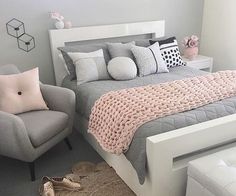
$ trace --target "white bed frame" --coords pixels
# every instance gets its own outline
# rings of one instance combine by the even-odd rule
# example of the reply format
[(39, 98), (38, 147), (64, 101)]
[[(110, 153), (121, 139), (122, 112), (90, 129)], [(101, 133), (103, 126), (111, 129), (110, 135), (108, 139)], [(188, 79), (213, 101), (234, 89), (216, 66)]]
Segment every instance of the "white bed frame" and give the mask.
[[(186, 169), (189, 161), (208, 154), (224, 149), (236, 146), (236, 114), (228, 116), (206, 122), (149, 137), (147, 139), (147, 154), (148, 172), (143, 186), (139, 184), (136, 172), (124, 155), (118, 156), (108, 153), (101, 149), (93, 137), (89, 134), (83, 133), (86, 139), (103, 158), (107, 163), (115, 169), (117, 173), (134, 192), (140, 196), (185, 196), (187, 173)], [(67, 73), (63, 64), (58, 57), (59, 52), (56, 48), (64, 46), (65, 42), (69, 42), (90, 40), (110, 38), (146, 34), (151, 34), (155, 37), (163, 37), (165, 33), (165, 21), (153, 21), (147, 22), (123, 24), (100, 26), (82, 27), (70, 29), (54, 30), (49, 31), (52, 55), (56, 80), (57, 85), (61, 85), (62, 80)]]

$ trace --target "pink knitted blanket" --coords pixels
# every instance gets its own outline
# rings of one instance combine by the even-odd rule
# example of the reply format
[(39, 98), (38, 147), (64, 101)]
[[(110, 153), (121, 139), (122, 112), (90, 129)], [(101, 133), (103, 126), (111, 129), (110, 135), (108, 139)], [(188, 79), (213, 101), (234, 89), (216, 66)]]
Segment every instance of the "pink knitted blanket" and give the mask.
[(159, 84), (114, 91), (112, 91), (104, 95), (98, 100), (96, 102), (92, 110), (89, 123), (89, 132), (93, 134), (104, 150), (116, 154), (120, 154), (127, 150), (137, 129), (144, 124), (155, 119), (197, 108), (223, 99), (236, 96), (236, 71), (223, 71), (203, 76), (201, 76)]

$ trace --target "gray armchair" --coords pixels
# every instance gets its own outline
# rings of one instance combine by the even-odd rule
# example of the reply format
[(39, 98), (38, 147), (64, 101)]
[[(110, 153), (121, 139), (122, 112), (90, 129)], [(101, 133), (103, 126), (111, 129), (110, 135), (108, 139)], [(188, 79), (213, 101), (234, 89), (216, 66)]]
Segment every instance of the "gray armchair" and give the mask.
[[(0, 155), (1, 155), (17, 159), (29, 163), (32, 181), (35, 181), (34, 161), (40, 156), (59, 142), (64, 139), (70, 150), (72, 149), (67, 137), (72, 131), (73, 121), (75, 109), (75, 96), (73, 91), (64, 88), (41, 84), (41, 89), (44, 99), (50, 110), (33, 111), (16, 115), (11, 114), (0, 111)], [(6, 65), (4, 66), (0, 66), (0, 74), (12, 74), (19, 73), (19, 71), (15, 65)]]

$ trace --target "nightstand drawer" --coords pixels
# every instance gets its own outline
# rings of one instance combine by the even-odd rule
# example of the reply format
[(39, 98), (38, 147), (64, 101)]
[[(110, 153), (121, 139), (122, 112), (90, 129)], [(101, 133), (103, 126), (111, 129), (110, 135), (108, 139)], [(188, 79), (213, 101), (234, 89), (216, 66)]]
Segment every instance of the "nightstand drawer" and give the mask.
[(212, 72), (213, 64), (213, 58), (200, 55), (198, 55), (195, 59), (191, 60), (187, 59), (188, 58), (183, 57), (183, 61), (186, 62), (186, 66), (187, 66), (201, 70), (203, 70), (207, 71)]
[(187, 66), (194, 67), (201, 69), (205, 69), (210, 67), (208, 66), (211, 66), (212, 62), (211, 64), (211, 61), (201, 61), (197, 62), (193, 61), (191, 62), (190, 60), (188, 63), (187, 61)]

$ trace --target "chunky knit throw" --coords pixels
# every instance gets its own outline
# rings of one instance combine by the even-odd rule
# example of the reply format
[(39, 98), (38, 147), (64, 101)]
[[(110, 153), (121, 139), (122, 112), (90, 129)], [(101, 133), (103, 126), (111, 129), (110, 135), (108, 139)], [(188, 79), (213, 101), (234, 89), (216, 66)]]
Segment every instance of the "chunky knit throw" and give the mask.
[(155, 119), (190, 110), (224, 99), (231, 97), (236, 96), (236, 71), (223, 71), (212, 74), (179, 80), (153, 85), (120, 90), (116, 91), (112, 91), (102, 96), (94, 105), (90, 116), (89, 127), (89, 131), (97, 140), (104, 150), (116, 154), (121, 154), (127, 150), (137, 129), (144, 124)]

